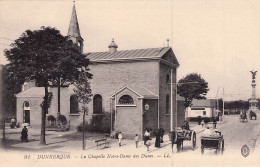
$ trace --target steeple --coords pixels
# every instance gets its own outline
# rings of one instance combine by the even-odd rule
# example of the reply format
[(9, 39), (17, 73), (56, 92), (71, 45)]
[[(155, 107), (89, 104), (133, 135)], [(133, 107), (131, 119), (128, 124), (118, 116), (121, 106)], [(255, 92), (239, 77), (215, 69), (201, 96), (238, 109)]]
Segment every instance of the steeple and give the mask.
[(74, 43), (81, 47), (80, 48), (81, 52), (83, 52), (83, 41), (84, 41), (80, 34), (80, 30), (78, 21), (76, 12), (75, 1), (74, 2), (72, 12), (70, 23), (68, 31), (68, 35), (73, 42)]

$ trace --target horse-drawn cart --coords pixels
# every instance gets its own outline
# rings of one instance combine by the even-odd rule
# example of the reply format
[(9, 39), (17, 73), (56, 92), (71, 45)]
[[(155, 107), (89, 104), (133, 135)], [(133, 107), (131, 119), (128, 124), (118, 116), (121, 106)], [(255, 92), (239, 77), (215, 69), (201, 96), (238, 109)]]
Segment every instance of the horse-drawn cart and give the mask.
[(250, 111), (249, 116), (250, 120), (252, 120), (254, 118), (255, 121), (257, 118), (256, 113), (252, 111)]
[(219, 136), (221, 135), (216, 135), (212, 136), (202, 136), (201, 139), (201, 154), (204, 154), (204, 150), (207, 149), (216, 149), (216, 155), (218, 152), (222, 152), (220, 153), (223, 154), (224, 148), (224, 140), (223, 135)]
[(196, 132), (193, 130), (187, 130), (180, 128), (182, 127), (178, 127), (173, 131), (171, 131), (169, 135), (170, 139), (172, 142), (172, 148), (174, 144), (177, 144), (177, 150), (179, 151), (181, 147), (183, 151), (183, 142), (184, 140), (189, 141), (191, 141), (191, 146), (192, 150), (194, 150), (196, 146)]
[(239, 120), (240, 118), (240, 122), (244, 122), (242, 123), (247, 122), (248, 122), (247, 116), (246, 113), (243, 113), (241, 114)]

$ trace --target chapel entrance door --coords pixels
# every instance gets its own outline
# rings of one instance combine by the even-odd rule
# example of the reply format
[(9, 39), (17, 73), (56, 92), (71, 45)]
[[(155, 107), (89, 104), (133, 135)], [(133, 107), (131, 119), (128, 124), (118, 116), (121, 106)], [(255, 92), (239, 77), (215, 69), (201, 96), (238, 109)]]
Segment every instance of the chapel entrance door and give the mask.
[(30, 110), (24, 110), (24, 123), (26, 123), (30, 124)]

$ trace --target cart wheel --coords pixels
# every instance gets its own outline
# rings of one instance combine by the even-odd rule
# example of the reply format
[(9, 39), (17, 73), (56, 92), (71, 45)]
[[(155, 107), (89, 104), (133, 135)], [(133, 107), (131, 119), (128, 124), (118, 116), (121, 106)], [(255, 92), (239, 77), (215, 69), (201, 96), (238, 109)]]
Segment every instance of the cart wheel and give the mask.
[(196, 144), (196, 132), (194, 130), (192, 133), (192, 138), (191, 136), (192, 141), (191, 145), (192, 143), (192, 146), (193, 152), (195, 150)]
[(221, 154), (223, 154), (224, 150), (224, 139), (222, 142)]

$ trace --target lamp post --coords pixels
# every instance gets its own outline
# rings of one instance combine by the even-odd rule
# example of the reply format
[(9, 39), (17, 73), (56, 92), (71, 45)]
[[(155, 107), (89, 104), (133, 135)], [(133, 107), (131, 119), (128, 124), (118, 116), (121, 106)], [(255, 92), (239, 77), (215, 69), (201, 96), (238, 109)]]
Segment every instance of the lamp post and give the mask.
[(85, 119), (86, 111), (86, 107), (84, 103), (83, 106), (84, 104), (83, 115), (83, 150), (85, 150)]
[[(178, 85), (189, 84), (195, 84), (199, 83), (195, 81), (196, 82), (189, 82), (181, 83), (177, 83), (177, 80), (176, 83), (173, 83), (173, 72), (171, 69), (171, 80), (170, 84), (171, 88), (171, 105), (170, 120), (170, 130), (173, 131), (173, 85), (175, 88), (175, 103), (176, 107), (175, 118), (175, 127), (177, 127), (177, 103), (178, 105), (177, 100), (177, 87)], [(177, 77), (177, 74), (176, 75)]]

